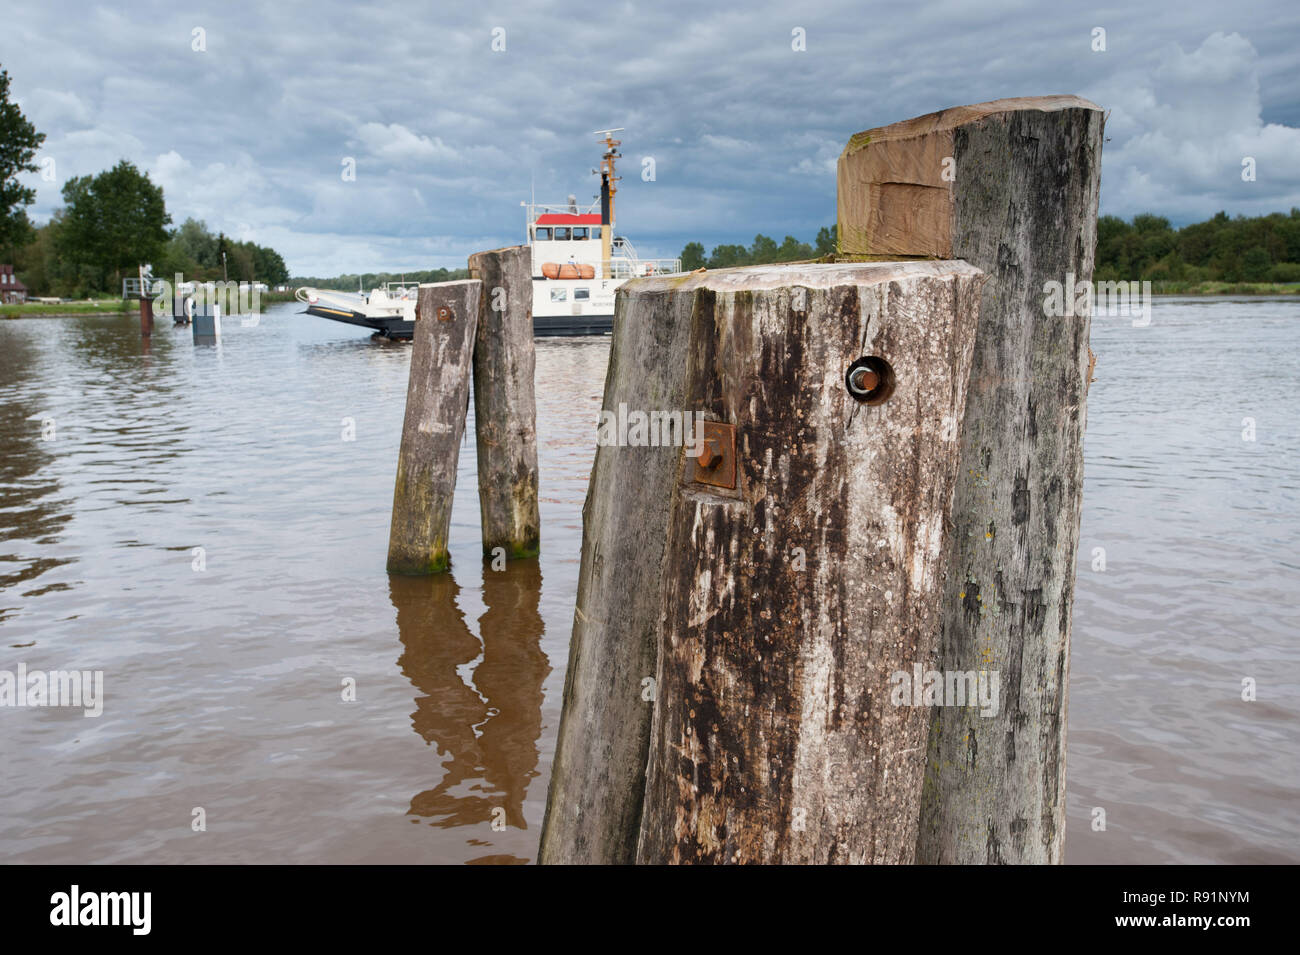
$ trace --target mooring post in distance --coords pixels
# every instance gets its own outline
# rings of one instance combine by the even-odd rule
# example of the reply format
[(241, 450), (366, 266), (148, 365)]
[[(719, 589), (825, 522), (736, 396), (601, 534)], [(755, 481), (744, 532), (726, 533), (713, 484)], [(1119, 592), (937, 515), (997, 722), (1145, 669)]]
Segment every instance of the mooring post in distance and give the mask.
[(478, 318), (481, 283), (475, 279), (423, 285), (419, 287), (404, 421), (395, 482), (387, 568), (390, 573), (418, 575), (444, 572), (449, 566), (447, 543), (460, 446), (468, 404), (473, 349)]
[(1090, 315), (1053, 316), (1044, 309), (1051, 283), (1068, 298), (1092, 279), (1104, 115), (1098, 106), (1070, 95), (1003, 100), (951, 109), (856, 134), (840, 157), (838, 168), (839, 232), (842, 253), (873, 256), (922, 255), (963, 259), (987, 272), (961, 439), (961, 456), (942, 605), (943, 629), (937, 670), (949, 673), (985, 672), (999, 687), (996, 713), (982, 716), (974, 709), (945, 706), (934, 711), (917, 861), (934, 863), (1061, 862), (1064, 830), (1066, 709), (1072, 599), (1081, 506), (1082, 456), (1089, 360)]
[[(737, 862), (895, 862), (913, 859), (926, 731), (924, 710), (891, 704), (892, 677), (932, 654), (937, 638), (941, 548), (957, 463), (957, 427), (962, 415), (982, 274), (961, 261), (757, 267), (633, 281), (621, 289), (605, 408), (659, 411), (665, 399), (704, 417), (702, 447), (599, 447), (588, 504), (575, 639), (566, 686), (560, 744), (577, 746), (573, 721), (594, 716), (607, 731), (611, 712), (632, 720), (643, 742), (610, 752), (607, 738), (588, 731), (588, 757), (557, 756), (542, 844), (542, 861)], [(598, 551), (610, 535), (611, 512), (640, 531), (640, 546)], [(669, 352), (623, 350), (643, 338), (659, 338)], [(645, 684), (631, 677), (647, 665), (654, 668)], [(646, 474), (628, 494), (618, 484)]]
[(142, 337), (149, 338), (152, 334), (154, 323), (153, 301), (149, 294), (150, 279), (146, 277), (144, 268), (142, 267), (138, 270), (139, 286), (138, 290), (141, 333)]
[(471, 254), (468, 261), (470, 277), (483, 282), (473, 359), (473, 382), (479, 491), (484, 556), (492, 559), (500, 549), (508, 560), (538, 555), (540, 531), (535, 390), (535, 353), (532, 316), (531, 252), (525, 245)]

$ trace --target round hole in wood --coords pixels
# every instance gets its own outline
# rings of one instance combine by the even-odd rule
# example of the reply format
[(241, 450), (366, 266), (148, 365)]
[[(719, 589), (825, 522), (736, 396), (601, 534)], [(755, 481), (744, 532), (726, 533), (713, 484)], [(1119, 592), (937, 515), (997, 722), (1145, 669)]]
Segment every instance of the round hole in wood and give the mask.
[(889, 362), (879, 356), (865, 356), (853, 362), (846, 372), (845, 379), (846, 387), (854, 399), (867, 404), (878, 405), (888, 400), (894, 392), (896, 384), (895, 372)]

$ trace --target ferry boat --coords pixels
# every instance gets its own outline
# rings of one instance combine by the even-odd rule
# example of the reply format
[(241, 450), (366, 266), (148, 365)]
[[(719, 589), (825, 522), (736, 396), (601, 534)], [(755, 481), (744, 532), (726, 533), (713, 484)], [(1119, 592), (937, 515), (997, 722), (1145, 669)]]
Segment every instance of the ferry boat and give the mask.
[(381, 288), (376, 288), (367, 293), (363, 291), (352, 292), (306, 287), (297, 288), (295, 298), (306, 305), (307, 314), (368, 328), (380, 337), (394, 339), (411, 339), (413, 335), (418, 288), (418, 282), (388, 282)]
[[(579, 209), (575, 195), (562, 204), (521, 203), (526, 209), (526, 239), (531, 251), (534, 334), (540, 336), (600, 335), (612, 331), (615, 289), (633, 277), (680, 272), (680, 259), (641, 259), (627, 238), (615, 235), (616, 162), (621, 141), (612, 137), (623, 128), (596, 131), (605, 146), (600, 168), (601, 188), (599, 196), (586, 211)], [(306, 287), (296, 289), (295, 297), (307, 306), (307, 314), (369, 328), (379, 337), (410, 340), (413, 336), (418, 283), (391, 282), (366, 294)]]
[(612, 138), (620, 128), (597, 131), (605, 147), (600, 167), (601, 189), (598, 199), (587, 210), (580, 210), (572, 194), (564, 204), (520, 203), (526, 207), (526, 238), (532, 253), (534, 335), (581, 335), (609, 333), (612, 328), (615, 290), (629, 278), (680, 271), (680, 259), (641, 259), (627, 238), (615, 235), (615, 198), (619, 177), (614, 174), (620, 140)]

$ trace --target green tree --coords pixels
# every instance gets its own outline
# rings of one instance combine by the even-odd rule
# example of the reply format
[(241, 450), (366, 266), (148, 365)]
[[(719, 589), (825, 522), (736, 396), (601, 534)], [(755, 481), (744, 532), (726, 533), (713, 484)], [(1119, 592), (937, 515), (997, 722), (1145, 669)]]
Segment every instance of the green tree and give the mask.
[(748, 250), (743, 245), (715, 245), (707, 264), (708, 269), (715, 269), (742, 266), (750, 264)]
[(271, 287), (288, 281), (289, 275), (287, 267), (283, 259), (278, 252), (268, 247), (254, 246), (254, 263), (256, 279), (265, 282)]
[(166, 225), (172, 221), (165, 208), (163, 190), (127, 160), (123, 160), (111, 169), (94, 176), (75, 177), (64, 184), (65, 216), (59, 234), (60, 252), (72, 260), (95, 268), (104, 276), (113, 272), (115, 286), (119, 284), (124, 271), (133, 270), (141, 263), (151, 263), (160, 256), (168, 239)]
[(33, 161), (36, 152), (45, 139), (25, 117), (17, 105), (9, 101), (10, 80), (6, 71), (0, 68), (0, 253), (11, 252), (32, 239), (32, 229), (25, 208), (35, 200), (35, 189), (20, 184), (17, 178), (20, 173), (37, 171), (38, 167)]
[(777, 261), (778, 253), (778, 247), (775, 240), (762, 234), (757, 234), (749, 251), (749, 264), (768, 264)]
[(683, 270), (690, 272), (705, 266), (705, 250), (702, 244), (698, 242), (689, 242), (683, 249), (680, 256)]
[(794, 237), (787, 235), (777, 250), (775, 261), (788, 262), (813, 258), (813, 250), (811, 246), (798, 240)]
[(188, 217), (173, 233), (170, 244), (177, 255), (193, 263), (193, 270), (217, 268), (220, 264), (216, 237), (208, 229), (205, 222)]
[(1259, 282), (1268, 281), (1273, 264), (1266, 249), (1261, 246), (1254, 246), (1245, 253), (1242, 260), (1242, 273), (1245, 280)]
[(838, 249), (837, 224), (833, 224), (829, 227), (823, 227), (818, 231), (815, 241), (815, 253), (818, 257), (836, 254)]

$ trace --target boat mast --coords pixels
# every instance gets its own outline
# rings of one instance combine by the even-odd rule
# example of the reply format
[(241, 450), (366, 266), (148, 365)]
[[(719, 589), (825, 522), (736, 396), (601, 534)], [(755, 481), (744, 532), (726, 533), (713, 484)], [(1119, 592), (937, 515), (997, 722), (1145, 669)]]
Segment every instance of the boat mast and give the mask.
[(594, 135), (603, 136), (606, 149), (603, 155), (600, 170), (602, 181), (601, 188), (602, 256), (603, 278), (612, 278), (611, 261), (611, 247), (614, 222), (614, 197), (617, 190), (616, 182), (621, 178), (615, 176), (615, 160), (622, 157), (617, 148), (622, 142), (612, 138), (612, 133), (624, 130), (624, 127), (596, 131)]

